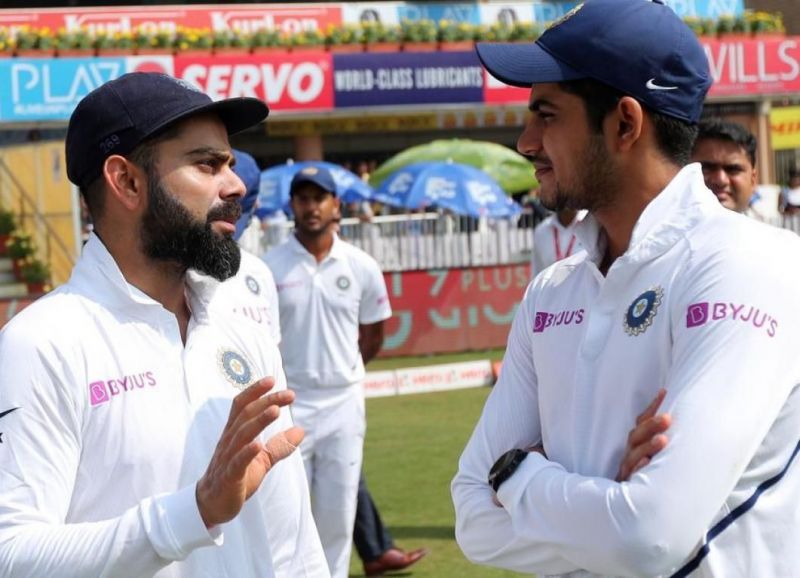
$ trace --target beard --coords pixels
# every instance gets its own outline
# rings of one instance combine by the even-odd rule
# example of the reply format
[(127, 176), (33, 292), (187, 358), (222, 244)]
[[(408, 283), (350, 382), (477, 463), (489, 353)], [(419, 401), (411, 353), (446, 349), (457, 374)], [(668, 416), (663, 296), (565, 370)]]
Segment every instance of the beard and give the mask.
[(238, 201), (227, 201), (209, 211), (205, 222), (195, 219), (185, 206), (163, 186), (158, 175), (149, 175), (148, 206), (141, 225), (141, 237), (145, 254), (153, 260), (177, 263), (184, 271), (192, 269), (211, 276), (220, 281), (230, 278), (238, 272), (241, 259), (240, 249), (234, 237), (217, 234), (211, 227), (211, 222), (224, 219), (236, 220), (242, 212)]
[(602, 135), (592, 135), (581, 155), (580, 161), (576, 164), (579, 168), (570, 184), (564, 185), (557, 183), (554, 196), (550, 199), (541, 199), (544, 206), (549, 210), (558, 211), (566, 209), (595, 211), (600, 208), (609, 206), (614, 202), (616, 186), (616, 175), (606, 148)]

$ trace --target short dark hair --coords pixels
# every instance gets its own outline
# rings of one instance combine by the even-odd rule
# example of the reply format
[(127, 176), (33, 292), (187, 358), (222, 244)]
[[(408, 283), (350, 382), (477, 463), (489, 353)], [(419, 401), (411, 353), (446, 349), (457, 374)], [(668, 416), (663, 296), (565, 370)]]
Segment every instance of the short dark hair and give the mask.
[(699, 126), (699, 132), (697, 140), (706, 139), (712, 139), (732, 142), (741, 147), (746, 153), (752, 166), (755, 167), (756, 163), (757, 142), (755, 136), (741, 124), (729, 121), (725, 121), (719, 118), (702, 121)]
[[(657, 145), (661, 153), (669, 160), (680, 166), (688, 164), (697, 133), (697, 125), (684, 120), (661, 113), (655, 112), (646, 105), (642, 104), (643, 108), (648, 112), (654, 125)], [(580, 97), (584, 102), (590, 127), (598, 133), (602, 132), (603, 122), (608, 113), (612, 111), (625, 93), (593, 79), (586, 78), (577, 80), (560, 82), (559, 86), (562, 90)]]
[[(171, 125), (136, 146), (125, 158), (142, 168), (149, 177), (155, 175), (155, 149), (157, 145), (178, 135), (181, 122)], [(97, 221), (101, 216), (105, 205), (105, 188), (102, 174), (87, 186), (79, 189), (85, 201), (89, 213), (93, 220)]]

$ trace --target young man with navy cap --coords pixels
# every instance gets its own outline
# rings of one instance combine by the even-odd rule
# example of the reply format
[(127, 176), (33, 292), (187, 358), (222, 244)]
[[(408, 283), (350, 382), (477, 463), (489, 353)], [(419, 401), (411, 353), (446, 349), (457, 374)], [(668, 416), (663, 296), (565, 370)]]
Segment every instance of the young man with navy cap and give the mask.
[(264, 257), (277, 283), (282, 340), (280, 347), (288, 383), (297, 395), (291, 410), (296, 423), (304, 428), (307, 437), (300, 449), (306, 468), (312, 499), (312, 508), (332, 577), (347, 578), (366, 425), (363, 383), (366, 363), (378, 353), (383, 341), (383, 323), (392, 315), (387, 292), (379, 265), (373, 258), (354, 246), (339, 239), (333, 229), (340, 203), (334, 178), (326, 168), (306, 166), (295, 175), (290, 186), (290, 203), (295, 219), (295, 231), (285, 243), (269, 251)]
[(304, 436), (287, 412), (294, 395), (286, 388), (278, 347), (259, 330), (209, 306), (219, 284), (237, 272), (241, 255), (233, 236), (244, 186), (234, 172), (228, 135), (262, 121), (269, 111), (258, 99), (240, 98), (217, 102), (179, 80), (157, 73), (130, 73), (108, 82), (86, 96), (72, 113), (66, 139), (67, 173), (83, 194), (96, 225), (68, 282), (15, 317), (0, 333), (0, 406), (5, 414), (0, 459), (0, 565), (4, 575), (20, 577), (153, 576), (175, 578), (206, 576), (265, 577), (329, 577), (314, 523), (300, 454), (294, 451)]
[(800, 429), (800, 359), (795, 352), (800, 336), (800, 269), (784, 267), (798, 255), (800, 240), (791, 233), (764, 226), (722, 207), (704, 184), (700, 165), (688, 163), (710, 77), (705, 55), (695, 36), (663, 2), (644, 0), (587, 0), (528, 45), (478, 44), (478, 55), (490, 74), (507, 83), (531, 87), (530, 114), (517, 148), (532, 159), (541, 188), (539, 197), (548, 209), (587, 209), (589, 214), (576, 230), (585, 250), (544, 269), (531, 283), (514, 319), (501, 374), (462, 456), (452, 489), (456, 512), (456, 537), (466, 556), (478, 563), (545, 575), (596, 576), (692, 576), (735, 577), (800, 575), (800, 464), (795, 463)]

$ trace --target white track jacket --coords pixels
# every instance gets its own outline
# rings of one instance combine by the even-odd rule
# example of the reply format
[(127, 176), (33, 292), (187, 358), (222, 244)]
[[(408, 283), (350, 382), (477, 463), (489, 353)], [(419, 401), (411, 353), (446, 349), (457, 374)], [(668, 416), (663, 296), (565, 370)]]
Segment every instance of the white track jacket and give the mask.
[[(800, 577), (800, 464), (796, 458), (800, 427), (800, 238), (724, 209), (704, 186), (698, 163), (685, 167), (639, 217), (628, 249), (602, 277), (597, 266), (604, 252), (604, 239), (591, 216), (578, 227), (585, 251), (549, 267), (532, 282), (513, 322), (501, 374), (462, 457), (452, 486), (458, 543), (473, 562), (544, 575), (607, 576), (683, 576), (729, 578)], [(672, 415), (668, 446), (625, 483), (614, 482), (630, 429), (661, 386), (668, 392), (661, 409)], [(502, 507), (494, 506), (486, 475), (498, 457), (511, 448), (525, 448), (542, 443), (548, 458), (532, 452), (497, 492)]]
[[(204, 473), (229, 413), (231, 400), (244, 386), (263, 376), (275, 376), (277, 389), (286, 388), (278, 349), (257, 324), (245, 323), (227, 309), (224, 317), (207, 307), (218, 282), (189, 272), (186, 288), (192, 312), (185, 347), (174, 315), (126, 282), (114, 261), (97, 236), (91, 236), (69, 282), (16, 315), (0, 334), (0, 413), (7, 412), (0, 419), (0, 577), (125, 577), (198, 578), (329, 577), (311, 512), (306, 479), (299, 451), (275, 466), (235, 519), (208, 532), (200, 518), (195, 497), (195, 483)], [(264, 440), (292, 424), (286, 409), (263, 434)]]

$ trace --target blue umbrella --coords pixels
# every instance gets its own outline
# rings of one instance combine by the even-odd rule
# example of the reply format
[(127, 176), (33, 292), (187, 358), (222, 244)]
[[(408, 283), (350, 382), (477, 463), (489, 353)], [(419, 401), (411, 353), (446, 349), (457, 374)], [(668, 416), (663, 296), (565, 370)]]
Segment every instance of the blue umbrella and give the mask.
[(261, 173), (259, 189), (257, 214), (261, 216), (272, 213), (278, 210), (289, 211), (289, 190), (292, 179), (296, 173), (306, 167), (311, 166), (326, 168), (332, 175), (337, 187), (337, 196), (345, 203), (367, 200), (371, 199), (373, 191), (371, 187), (350, 171), (338, 165), (322, 161), (303, 161), (288, 163), (269, 168)]
[(434, 206), (449, 210), (454, 213), (476, 217), (507, 217), (520, 213), (521, 207), (508, 196), (494, 179), (479, 169), (464, 164), (448, 162), (422, 162), (408, 165), (396, 171), (387, 177), (373, 195), (373, 200), (400, 207), (415, 208)]

